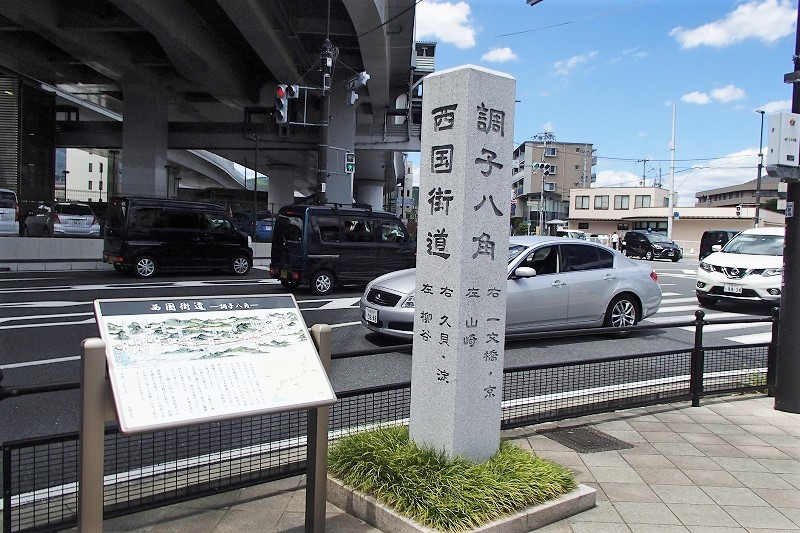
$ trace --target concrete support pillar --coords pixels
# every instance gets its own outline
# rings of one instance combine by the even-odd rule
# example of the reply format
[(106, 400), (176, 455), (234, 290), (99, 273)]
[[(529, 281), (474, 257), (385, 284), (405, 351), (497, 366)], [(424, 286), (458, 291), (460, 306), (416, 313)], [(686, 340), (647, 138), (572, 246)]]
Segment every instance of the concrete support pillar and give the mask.
[(383, 182), (372, 182), (360, 181), (357, 185), (357, 197), (359, 203), (365, 203), (371, 205), (374, 210), (383, 210)]
[(268, 196), (269, 210), (276, 214), (281, 207), (294, 203), (294, 178), (292, 174), (286, 173), (275, 172), (269, 171), (269, 187)]
[(119, 178), (117, 193), (125, 195), (142, 195), (160, 197), (167, 197), (168, 190), (167, 158), (168, 136), (168, 91), (160, 86), (153, 84), (127, 82), (123, 84), (124, 100), (123, 145), (124, 161), (123, 170)]
[[(346, 151), (354, 151), (355, 127), (355, 106), (348, 106), (345, 100), (345, 91), (334, 91), (330, 98), (330, 105), (331, 113), (328, 138), (328, 168), (326, 195), (328, 203), (336, 203), (349, 204), (353, 202), (353, 177), (344, 172), (344, 160)], [(363, 172), (356, 160), (356, 173)], [(340, 79), (333, 82), (339, 84)]]

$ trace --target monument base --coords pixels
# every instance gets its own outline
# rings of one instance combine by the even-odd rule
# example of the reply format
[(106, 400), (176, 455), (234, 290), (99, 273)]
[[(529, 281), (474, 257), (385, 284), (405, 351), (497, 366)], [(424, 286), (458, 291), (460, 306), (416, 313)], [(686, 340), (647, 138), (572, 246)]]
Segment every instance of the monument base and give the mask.
[[(596, 490), (585, 485), (578, 485), (575, 489), (556, 499), (520, 511), (471, 530), (472, 532), (489, 533), (525, 533), (531, 531), (592, 508), (596, 505)], [(327, 498), (330, 503), (384, 532), (415, 532), (434, 533), (439, 531), (423, 525), (397, 512), (369, 495), (351, 488), (329, 475), (327, 486)]]

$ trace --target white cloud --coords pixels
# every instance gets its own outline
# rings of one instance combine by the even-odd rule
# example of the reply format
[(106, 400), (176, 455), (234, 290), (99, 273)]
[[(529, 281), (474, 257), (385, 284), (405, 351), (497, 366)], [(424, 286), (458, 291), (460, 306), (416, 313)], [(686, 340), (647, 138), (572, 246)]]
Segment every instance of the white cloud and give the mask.
[(710, 93), (694, 91), (681, 96), (681, 101), (685, 103), (701, 105), (705, 105), (715, 101), (722, 103), (727, 103), (745, 98), (746, 95), (744, 90), (731, 84), (721, 88), (712, 89)]
[(503, 62), (515, 60), (517, 59), (517, 55), (513, 52), (511, 48), (507, 47), (501, 48), (494, 48), (492, 49), (481, 57), (482, 60), (492, 62)]
[(598, 55), (598, 51), (592, 51), (586, 54), (573, 56), (565, 60), (556, 61), (553, 65), (553, 67), (558, 74), (566, 75), (579, 66), (586, 63)]
[(701, 105), (705, 105), (711, 102), (711, 99), (708, 94), (701, 92), (695, 91), (681, 96), (681, 101), (687, 103)]
[(690, 206), (695, 205), (695, 192), (714, 189), (744, 183), (757, 178), (758, 152), (757, 148), (748, 148), (743, 150), (729, 154), (721, 158), (708, 161), (694, 166), (692, 170), (686, 172), (676, 173), (675, 182), (675, 190), (679, 193), (678, 206)]
[(788, 100), (784, 100), (769, 102), (758, 108), (759, 109), (765, 111), (766, 115), (768, 115), (780, 112), (791, 112), (792, 103), (791, 99)]
[(753, 38), (769, 43), (794, 34), (797, 13), (790, 0), (754, 0), (741, 4), (723, 18), (692, 29), (676, 27), (670, 33), (683, 48), (692, 48), (702, 46), (722, 47)]
[(417, 40), (434, 40), (454, 45), (459, 48), (470, 48), (474, 46), (476, 30), (472, 25), (470, 19), (471, 8), (466, 2), (438, 2), (423, 0), (415, 6), (415, 27)]
[(745, 96), (745, 91), (733, 85), (728, 85), (724, 87), (711, 90), (710, 96), (714, 99), (720, 102), (725, 103), (737, 100), (742, 100)]

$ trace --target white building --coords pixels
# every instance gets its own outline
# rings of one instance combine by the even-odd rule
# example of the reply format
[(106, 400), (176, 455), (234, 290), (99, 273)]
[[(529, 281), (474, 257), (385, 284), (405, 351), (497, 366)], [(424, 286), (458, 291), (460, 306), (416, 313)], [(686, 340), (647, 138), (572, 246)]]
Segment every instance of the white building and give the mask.
[[(610, 235), (616, 232), (621, 238), (627, 230), (649, 229), (667, 235), (670, 213), (668, 200), (670, 191), (657, 187), (605, 187), (571, 189), (568, 222), (568, 228), (582, 230), (587, 234)], [(714, 229), (744, 230), (755, 226), (755, 206), (708, 207), (704, 206), (689, 207), (674, 207), (671, 238), (684, 248), (684, 254), (697, 253), (700, 238), (704, 231)], [(784, 226), (784, 215), (760, 209), (761, 226)]]
[(69, 201), (94, 202), (103, 202), (107, 201), (108, 178), (109, 166), (107, 158), (79, 149), (66, 149), (66, 173), (64, 177), (65, 199)]

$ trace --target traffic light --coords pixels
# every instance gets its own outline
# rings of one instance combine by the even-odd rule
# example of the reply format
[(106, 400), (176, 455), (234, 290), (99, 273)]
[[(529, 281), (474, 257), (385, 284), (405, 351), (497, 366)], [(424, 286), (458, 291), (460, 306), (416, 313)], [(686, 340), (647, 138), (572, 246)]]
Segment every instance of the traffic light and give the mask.
[(299, 97), (300, 90), (299, 85), (288, 85), (286, 86), (286, 90), (287, 98), (290, 99), (295, 99)]
[(288, 124), (288, 102), (287, 85), (282, 84), (277, 87), (275, 99), (275, 122), (278, 124)]
[(353, 175), (355, 172), (355, 166), (356, 162), (355, 153), (347, 152), (345, 155), (345, 173)]
[(742, 206), (737, 204), (735, 214), (736, 212), (736, 217), (741, 217), (742, 213)]
[(539, 171), (540, 172), (544, 175), (549, 175), (551, 172), (551, 165), (546, 163), (534, 163), (533, 166), (533, 171), (535, 172)]

